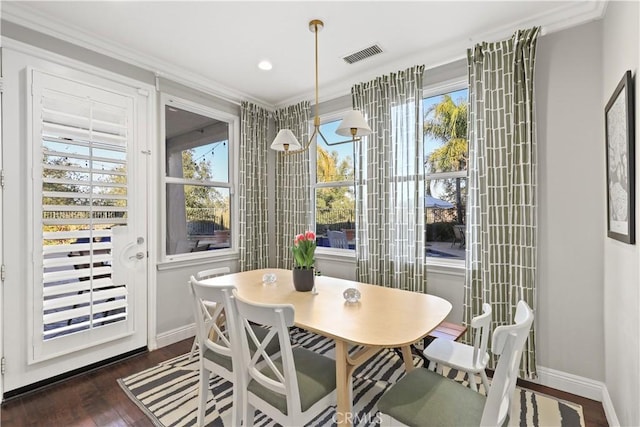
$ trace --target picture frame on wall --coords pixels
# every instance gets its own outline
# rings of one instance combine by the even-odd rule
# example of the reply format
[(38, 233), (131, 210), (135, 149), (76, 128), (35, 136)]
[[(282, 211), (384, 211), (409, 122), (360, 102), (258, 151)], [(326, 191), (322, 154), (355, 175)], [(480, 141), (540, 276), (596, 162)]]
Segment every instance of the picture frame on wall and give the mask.
[(633, 80), (631, 71), (627, 70), (605, 107), (606, 168), (607, 182), (607, 233), (608, 237), (630, 244), (635, 244), (635, 159), (634, 98)]

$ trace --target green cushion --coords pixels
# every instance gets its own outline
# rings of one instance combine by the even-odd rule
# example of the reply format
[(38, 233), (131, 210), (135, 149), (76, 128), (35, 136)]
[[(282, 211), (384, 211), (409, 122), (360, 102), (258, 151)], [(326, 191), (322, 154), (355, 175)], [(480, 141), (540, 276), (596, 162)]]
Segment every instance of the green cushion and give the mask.
[(410, 372), (388, 390), (377, 403), (378, 409), (383, 413), (409, 426), (427, 426), (434, 427), (441, 426), (445, 427), (456, 426), (479, 426), (486, 401), (486, 397), (454, 381), (429, 370), (420, 368)]
[(228, 357), (215, 352), (212, 350), (207, 348), (204, 353), (203, 357), (213, 362), (214, 363), (223, 367), (229, 371), (232, 371), (232, 358)]
[[(331, 392), (336, 389), (335, 361), (331, 359), (303, 348), (293, 348), (293, 353), (297, 374), (301, 405), (301, 410), (305, 411)], [(287, 411), (286, 399), (284, 395), (272, 391), (262, 386), (253, 379), (248, 386), (249, 391), (279, 410), (286, 415)], [(275, 374), (268, 366), (260, 370), (265, 375), (272, 379), (276, 379)], [(279, 359), (274, 361), (274, 363), (282, 373), (282, 361)]]

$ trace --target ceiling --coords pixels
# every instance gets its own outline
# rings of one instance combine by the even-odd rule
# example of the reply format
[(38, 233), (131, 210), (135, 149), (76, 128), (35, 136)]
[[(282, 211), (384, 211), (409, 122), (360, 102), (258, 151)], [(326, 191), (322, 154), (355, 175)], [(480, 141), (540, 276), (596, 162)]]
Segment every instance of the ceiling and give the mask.
[[(418, 64), (425, 64), (428, 68), (465, 57), (467, 48), (480, 41), (491, 41), (510, 36), (514, 30), (540, 25), (544, 34), (599, 18), (603, 15), (607, 1), (438, 1), (255, 1), (161, 1), (14, 2), (5, 0), (1, 2), (3, 19), (81, 45), (153, 71), (183, 83), (190, 84), (234, 101), (246, 99), (268, 107), (283, 106), (314, 97), (314, 36), (307, 26), (311, 19), (322, 19), (325, 25), (319, 35), (319, 81), (321, 101), (348, 94), (351, 85)], [(350, 66), (340, 58), (377, 43), (384, 52)], [(264, 59), (272, 61), (273, 69), (267, 72), (257, 69), (257, 63)]]

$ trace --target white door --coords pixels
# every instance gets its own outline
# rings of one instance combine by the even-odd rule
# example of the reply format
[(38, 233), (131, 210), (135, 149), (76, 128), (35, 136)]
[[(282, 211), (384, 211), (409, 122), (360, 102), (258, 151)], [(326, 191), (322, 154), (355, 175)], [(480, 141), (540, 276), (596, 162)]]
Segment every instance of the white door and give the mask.
[(6, 283), (3, 315), (6, 368), (4, 383), (4, 393), (146, 346), (147, 341), (147, 242), (146, 213), (148, 162), (146, 151), (145, 114), (140, 114), (147, 101), (138, 91), (124, 90), (114, 83), (88, 76), (87, 81), (66, 78), (35, 70), (28, 70), (30, 85), (27, 126), (29, 130), (26, 165), (32, 172), (26, 189), (30, 196), (27, 205), (27, 268), (22, 288)]

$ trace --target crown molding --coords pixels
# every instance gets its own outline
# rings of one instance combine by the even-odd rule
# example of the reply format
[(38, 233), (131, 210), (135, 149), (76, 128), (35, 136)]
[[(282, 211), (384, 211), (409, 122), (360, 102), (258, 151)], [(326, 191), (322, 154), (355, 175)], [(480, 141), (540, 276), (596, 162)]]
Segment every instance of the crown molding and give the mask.
[[(425, 64), (426, 72), (430, 69), (466, 58), (466, 51), (475, 44), (483, 41), (492, 42), (511, 37), (516, 30), (540, 26), (542, 35), (549, 34), (603, 18), (606, 10), (606, 6), (609, 0), (594, 0), (592, 1), (573, 1), (551, 8), (544, 12), (493, 30), (489, 32), (469, 36), (465, 39), (452, 40), (448, 43), (434, 49), (428, 49), (394, 61), (386, 61), (382, 56), (378, 58), (374, 57), (371, 62), (366, 62), (355, 64), (362, 69), (344, 79), (324, 85), (320, 81), (320, 93), (319, 102), (327, 101), (350, 93), (352, 86), (358, 82), (369, 81), (378, 76), (405, 69), (414, 65)], [(275, 104), (279, 108), (306, 100), (313, 99), (314, 92), (310, 91), (281, 101)], [(377, 61), (377, 65), (373, 66), (373, 61)]]
[(244, 92), (230, 88), (211, 79), (150, 55), (113, 42), (108, 42), (88, 32), (40, 13), (28, 6), (28, 2), (2, 2), (2, 19), (29, 29), (64, 41), (93, 51), (152, 72), (156, 75), (233, 103), (238, 104), (243, 101), (249, 101), (269, 110), (274, 110), (273, 105)]
[[(2, 2), (2, 19), (30, 29), (85, 48), (141, 68), (151, 71), (160, 76), (209, 94), (237, 104), (245, 99), (267, 109), (272, 110), (314, 98), (315, 91), (309, 91), (273, 104), (266, 102), (251, 95), (223, 85), (213, 80), (147, 54), (130, 49), (125, 46), (103, 40), (81, 29), (67, 25), (43, 15), (28, 6), (28, 2)], [(427, 70), (465, 57), (467, 48), (481, 41), (496, 41), (510, 36), (518, 29), (540, 26), (544, 35), (603, 18), (608, 0), (595, 0), (593, 1), (571, 1), (541, 13), (482, 34), (472, 35), (465, 39), (454, 40), (438, 48), (425, 50), (394, 61), (386, 62), (379, 58), (376, 67), (371, 63), (359, 64), (352, 74), (344, 79), (326, 84), (320, 83), (321, 93), (320, 102), (331, 100), (349, 94), (352, 86), (357, 82), (367, 81), (384, 74), (419, 64), (425, 64)]]

